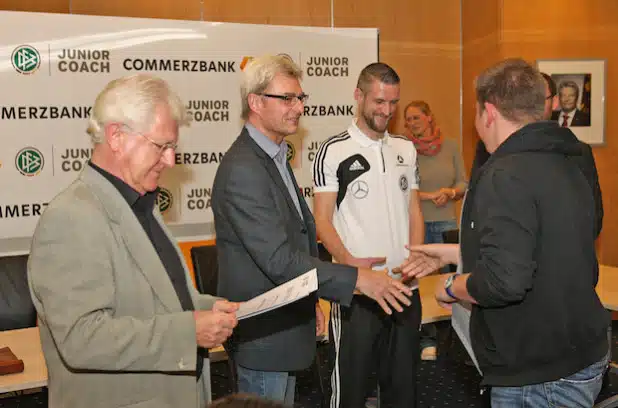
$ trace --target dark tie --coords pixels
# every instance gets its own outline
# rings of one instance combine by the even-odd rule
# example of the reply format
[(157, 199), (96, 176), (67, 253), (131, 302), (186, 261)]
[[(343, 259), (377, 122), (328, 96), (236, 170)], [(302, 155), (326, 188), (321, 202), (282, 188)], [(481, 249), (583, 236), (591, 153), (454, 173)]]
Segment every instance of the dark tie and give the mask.
[(561, 127), (568, 127), (568, 121), (569, 115), (565, 114), (563, 116), (563, 121), (561, 125)]

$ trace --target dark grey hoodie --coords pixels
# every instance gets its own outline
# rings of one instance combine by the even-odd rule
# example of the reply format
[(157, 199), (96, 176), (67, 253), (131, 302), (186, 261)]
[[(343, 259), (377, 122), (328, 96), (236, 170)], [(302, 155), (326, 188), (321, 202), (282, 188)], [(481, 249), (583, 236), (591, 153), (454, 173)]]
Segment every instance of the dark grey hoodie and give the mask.
[(538, 122), (526, 126), (511, 135), (473, 176), (465, 202), (461, 225), (461, 247), (464, 273), (471, 272), (466, 289), (480, 304), (472, 308), (471, 329), (473, 347), (484, 375), (483, 384), (498, 386), (520, 386), (551, 381), (570, 375), (601, 359), (608, 351), (606, 332), (610, 319), (594, 290), (599, 276), (594, 243), (596, 235), (594, 200), (589, 177), (582, 169), (582, 145), (568, 128), (561, 128), (554, 122)]

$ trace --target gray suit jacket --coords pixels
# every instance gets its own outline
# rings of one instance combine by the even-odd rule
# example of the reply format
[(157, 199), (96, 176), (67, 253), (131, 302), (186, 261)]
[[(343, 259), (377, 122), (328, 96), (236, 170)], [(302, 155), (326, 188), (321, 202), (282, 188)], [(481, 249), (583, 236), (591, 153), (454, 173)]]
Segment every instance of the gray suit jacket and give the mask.
[[(207, 360), (200, 382), (189, 372), (196, 369), (196, 352), (195, 325), (192, 313), (183, 311), (173, 286), (148, 237), (126, 201), (112, 184), (87, 165), (78, 179), (52, 201), (40, 219), (33, 238), (28, 267), (28, 277), (32, 297), (38, 313), (42, 346), (49, 373), (49, 406), (54, 408), (171, 407), (203, 407), (210, 396), (210, 379)], [(199, 294), (190, 284), (192, 280), (187, 272), (187, 280), (196, 309), (211, 309), (215, 298)], [(173, 240), (160, 217), (155, 205), (155, 215), (168, 236)]]
[[(302, 220), (274, 162), (255, 142), (245, 128), (223, 158), (216, 174), (212, 195), (212, 205), (215, 221), (219, 267), (218, 294), (234, 301), (246, 301), (304, 273), (317, 267), (320, 296), (347, 305), (351, 302), (357, 278), (357, 268), (323, 262), (318, 259), (315, 221), (303, 197), (299, 197), (303, 218)], [(307, 368), (312, 362), (315, 351), (315, 311), (316, 295), (309, 297), (271, 312), (241, 321), (226, 347), (241, 366), (256, 370), (293, 371)]]

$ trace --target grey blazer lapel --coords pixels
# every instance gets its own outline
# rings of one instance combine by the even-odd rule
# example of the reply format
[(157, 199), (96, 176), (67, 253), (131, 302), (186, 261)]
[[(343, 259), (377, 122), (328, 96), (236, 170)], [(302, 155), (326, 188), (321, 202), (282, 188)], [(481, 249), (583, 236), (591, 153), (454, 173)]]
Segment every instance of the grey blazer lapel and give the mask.
[(80, 177), (85, 183), (91, 187), (106, 210), (113, 227), (120, 234), (129, 254), (133, 257), (140, 271), (149, 283), (157, 297), (168, 311), (182, 311), (180, 302), (167, 273), (155, 249), (143, 228), (126, 201), (113, 185), (88, 165), (86, 166)]
[[(250, 144), (255, 152), (262, 160), (270, 176), (283, 195), (291, 211), (293, 212), (300, 223), (304, 224), (304, 223), (289, 192), (275, 163), (257, 144), (249, 135), (247, 130), (244, 127), (241, 135), (245, 140), (246, 143)], [(292, 179), (295, 186), (297, 188), (293, 173), (291, 173)], [(288, 166), (288, 171), (290, 171), (289, 164)]]

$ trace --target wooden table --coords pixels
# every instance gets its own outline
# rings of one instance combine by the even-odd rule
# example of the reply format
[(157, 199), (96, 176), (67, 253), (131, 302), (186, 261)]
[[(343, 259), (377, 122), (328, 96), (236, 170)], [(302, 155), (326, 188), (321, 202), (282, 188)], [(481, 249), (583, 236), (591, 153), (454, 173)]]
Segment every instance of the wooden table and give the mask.
[[(43, 387), (47, 385), (47, 372), (39, 338), (39, 329), (35, 327), (26, 329), (4, 331), (0, 331), (0, 347), (9, 346), (16, 355), (24, 361), (25, 369), (23, 373), (0, 376), (0, 393)], [(422, 323), (428, 323), (450, 319), (452, 311), (440, 307), (434, 299), (435, 288), (441, 277), (440, 275), (433, 275), (420, 279), (420, 292), (423, 306)], [(601, 300), (607, 309), (618, 311), (618, 267), (601, 266), (597, 292)], [(211, 361), (217, 361), (225, 358), (225, 352), (221, 346), (210, 350)]]
[(434, 295), (435, 293), (436, 287), (443, 276), (439, 275), (430, 275), (423, 278), (419, 279), (419, 285), (422, 307), (422, 323), (424, 324), (451, 319), (451, 310), (441, 307), (437, 302)]
[(596, 289), (600, 299), (607, 310), (618, 311), (618, 267), (600, 265), (599, 281)]
[(16, 356), (24, 361), (24, 371), (21, 373), (0, 376), (0, 393), (43, 387), (47, 385), (47, 370), (42, 351), (39, 335), (39, 329), (35, 327), (25, 329), (2, 331), (0, 333), (0, 347), (9, 346)]

